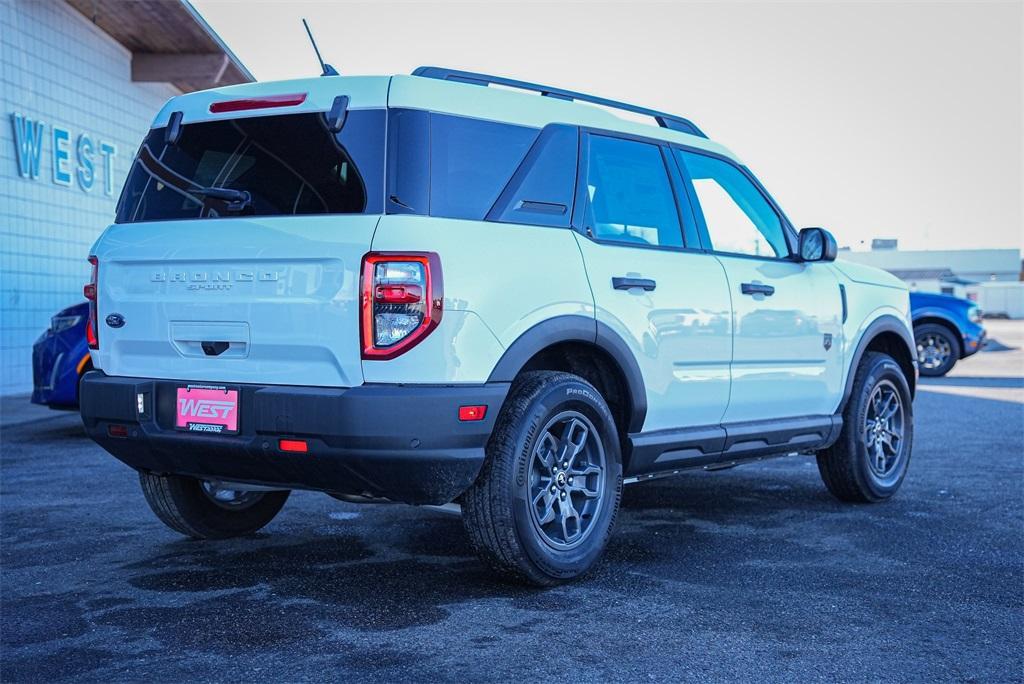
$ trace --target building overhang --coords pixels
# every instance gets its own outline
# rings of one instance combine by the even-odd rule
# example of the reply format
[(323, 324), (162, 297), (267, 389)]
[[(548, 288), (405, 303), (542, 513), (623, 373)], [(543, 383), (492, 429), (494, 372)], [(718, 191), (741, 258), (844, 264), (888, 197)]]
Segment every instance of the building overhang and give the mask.
[(131, 77), (134, 82), (169, 82), (184, 93), (218, 86), (253, 82), (255, 78), (187, 0), (136, 0), (132, 3), (121, 0), (65, 0), (76, 10), (132, 53)]

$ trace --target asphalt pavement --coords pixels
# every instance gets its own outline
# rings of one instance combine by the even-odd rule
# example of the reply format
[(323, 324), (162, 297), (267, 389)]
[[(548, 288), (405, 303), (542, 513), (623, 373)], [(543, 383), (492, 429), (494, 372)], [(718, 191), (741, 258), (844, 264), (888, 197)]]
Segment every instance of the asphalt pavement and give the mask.
[(948, 378), (922, 381), (915, 405), (916, 437), (909, 475), (896, 498), (880, 505), (842, 505), (826, 492), (810, 457), (789, 457), (717, 472), (697, 472), (627, 487), (614, 541), (597, 569), (578, 583), (544, 591), (497, 584), (473, 558), (456, 515), (404, 506), (345, 504), (315, 493), (295, 492), (276, 521), (252, 538), (215, 542), (186, 541), (159, 523), (144, 502), (135, 474), (85, 438), (76, 415), (27, 410), (5, 403), (0, 449), (0, 676), (2, 682), (303, 680), (820, 681), (1021, 681), (1024, 675), (1024, 322), (990, 322), (995, 349), (961, 363)]

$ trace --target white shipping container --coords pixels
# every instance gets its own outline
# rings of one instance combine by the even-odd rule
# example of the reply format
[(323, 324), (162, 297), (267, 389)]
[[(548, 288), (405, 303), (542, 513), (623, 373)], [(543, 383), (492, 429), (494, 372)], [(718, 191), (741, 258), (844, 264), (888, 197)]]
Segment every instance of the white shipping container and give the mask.
[(1024, 318), (1024, 282), (990, 282), (968, 287), (968, 296), (976, 301), (986, 315), (1004, 315), (1014, 319)]

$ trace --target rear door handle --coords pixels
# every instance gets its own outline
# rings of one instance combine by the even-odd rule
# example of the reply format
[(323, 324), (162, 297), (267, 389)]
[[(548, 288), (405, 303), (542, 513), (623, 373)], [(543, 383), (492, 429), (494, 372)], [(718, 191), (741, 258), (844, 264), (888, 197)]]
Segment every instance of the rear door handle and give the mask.
[(613, 277), (612, 282), (614, 289), (621, 290), (628, 290), (634, 288), (639, 288), (648, 291), (653, 291), (656, 287), (656, 281), (651, 279), (624, 277)]
[(759, 295), (770, 296), (774, 294), (775, 288), (772, 286), (759, 283), (741, 283), (741, 293), (745, 295)]

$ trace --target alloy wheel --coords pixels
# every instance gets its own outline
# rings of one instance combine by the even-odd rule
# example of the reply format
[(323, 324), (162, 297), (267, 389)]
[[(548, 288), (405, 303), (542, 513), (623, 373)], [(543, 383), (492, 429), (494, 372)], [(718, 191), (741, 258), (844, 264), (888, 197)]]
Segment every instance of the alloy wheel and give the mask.
[(896, 386), (890, 380), (883, 380), (874, 387), (869, 398), (864, 427), (864, 442), (867, 452), (869, 468), (874, 476), (885, 484), (899, 476), (899, 467), (904, 457), (905, 412), (901, 396)]
[(574, 548), (583, 542), (593, 529), (595, 521), (603, 505), (606, 471), (605, 452), (596, 428), (583, 414), (575, 411), (564, 411), (551, 418), (541, 432), (531, 455), (529, 488), (531, 517), (534, 526), (546, 544), (560, 550)]

